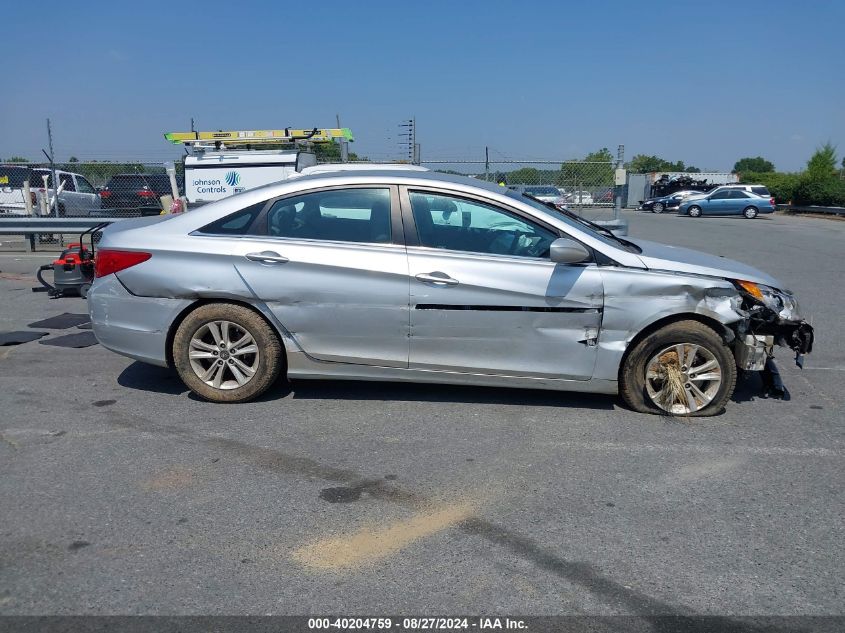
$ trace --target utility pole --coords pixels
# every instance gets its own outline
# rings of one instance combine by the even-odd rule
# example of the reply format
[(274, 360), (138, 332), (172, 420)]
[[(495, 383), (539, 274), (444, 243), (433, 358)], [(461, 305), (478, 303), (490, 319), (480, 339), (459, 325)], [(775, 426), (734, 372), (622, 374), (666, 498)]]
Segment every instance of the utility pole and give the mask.
[(489, 147), (485, 145), (485, 176), (484, 178), (485, 182), (489, 182)]
[[(340, 159), (342, 163), (346, 163), (349, 161), (348, 150), (348, 143), (346, 138), (341, 138), (339, 142), (340, 144)], [(336, 114), (336, 124), (337, 128), (341, 128), (341, 123), (339, 114)]]
[(414, 161), (417, 161), (419, 156), (419, 147), (416, 141), (416, 132), (415, 117), (411, 119), (403, 121), (399, 126), (401, 128), (407, 128), (408, 131), (399, 134), (400, 137), (407, 137), (407, 141), (402, 141), (402, 145), (406, 145), (408, 162), (412, 164), (418, 164)]
[[(55, 214), (57, 218), (59, 214), (59, 205), (58, 201), (59, 189), (59, 184), (57, 178), (55, 167), (53, 142), (52, 138), (51, 123), (49, 118), (47, 118), (48, 148), (49, 146), (49, 160), (51, 172), (52, 186), (55, 193), (54, 197), (55, 199)], [(49, 189), (47, 194), (49, 200)]]
[(622, 194), (624, 187), (624, 178), (625, 176), (623, 167), (624, 163), (624, 145), (619, 144), (617, 151), (617, 158), (614, 179), (616, 189), (614, 211), (614, 220), (620, 220), (622, 201)]

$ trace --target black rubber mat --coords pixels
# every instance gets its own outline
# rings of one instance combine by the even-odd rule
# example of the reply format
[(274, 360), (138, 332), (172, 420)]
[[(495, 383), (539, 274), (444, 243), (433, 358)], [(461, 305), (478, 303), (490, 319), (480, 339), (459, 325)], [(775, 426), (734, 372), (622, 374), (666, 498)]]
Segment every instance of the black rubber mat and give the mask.
[(80, 333), (71, 334), (43, 340), (38, 343), (45, 345), (73, 348), (83, 348), (97, 344), (97, 339), (92, 332), (78, 332)]
[(0, 346), (9, 346), (21, 344), (33, 341), (47, 335), (47, 332), (15, 331), (9, 332), (0, 333)]
[(89, 315), (83, 314), (64, 313), (59, 315), (35, 322), (29, 324), (28, 327), (33, 328), (56, 329), (65, 329), (83, 324), (90, 321)]

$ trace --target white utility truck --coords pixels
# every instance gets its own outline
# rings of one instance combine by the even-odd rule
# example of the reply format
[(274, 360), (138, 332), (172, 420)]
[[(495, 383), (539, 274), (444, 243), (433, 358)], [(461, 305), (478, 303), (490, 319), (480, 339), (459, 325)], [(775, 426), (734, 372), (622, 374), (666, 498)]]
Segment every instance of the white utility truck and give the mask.
[(315, 128), (310, 130), (285, 128), (281, 130), (221, 131), (215, 132), (177, 132), (165, 134), (165, 138), (172, 143), (184, 145), (189, 153), (184, 160), (185, 195), (189, 206), (195, 206), (218, 200), (245, 191), (286, 179), (317, 163), (316, 156), (310, 149), (314, 143), (327, 143), (339, 140), (342, 144), (353, 140), (350, 130), (346, 128), (321, 129)]

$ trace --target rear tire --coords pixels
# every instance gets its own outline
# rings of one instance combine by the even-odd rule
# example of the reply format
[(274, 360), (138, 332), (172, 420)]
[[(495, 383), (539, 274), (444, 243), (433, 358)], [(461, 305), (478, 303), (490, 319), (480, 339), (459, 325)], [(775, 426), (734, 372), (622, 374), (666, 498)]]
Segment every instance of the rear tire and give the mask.
[(747, 219), (753, 219), (757, 217), (758, 211), (756, 207), (751, 206), (743, 210), (743, 216)]
[(262, 317), (244, 306), (226, 303), (205, 304), (191, 312), (178, 327), (172, 344), (172, 355), (176, 369), (186, 386), (201, 398), (215, 403), (236, 403), (249, 401), (261, 395), (277, 380), (284, 366), (284, 351), (277, 333)]
[[(687, 320), (672, 323), (646, 336), (633, 347), (624, 360), (619, 375), (620, 393), (626, 405), (637, 412), (654, 414), (699, 417), (715, 415), (722, 411), (735, 389), (737, 374), (736, 363), (731, 350), (714, 330), (698, 321)], [(669, 377), (671, 373), (678, 378), (677, 390)], [(676, 349), (683, 353), (683, 359)]]
[(691, 217), (696, 218), (701, 217), (702, 213), (701, 207), (693, 205), (695, 206), (691, 206), (688, 210), (688, 215)]

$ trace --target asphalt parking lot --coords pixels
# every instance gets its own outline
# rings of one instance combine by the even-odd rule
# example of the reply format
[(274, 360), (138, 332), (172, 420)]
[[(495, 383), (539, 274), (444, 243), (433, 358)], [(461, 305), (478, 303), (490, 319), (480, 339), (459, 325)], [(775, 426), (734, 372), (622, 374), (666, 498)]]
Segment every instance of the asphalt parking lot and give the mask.
[[(0, 609), (2, 614), (576, 614), (700, 614), (745, 615), (842, 614), (845, 594), (843, 389), (845, 385), (844, 221), (776, 216), (757, 219), (689, 218), (628, 212), (632, 235), (695, 248), (754, 264), (781, 279), (796, 292), (817, 333), (817, 348), (800, 371), (785, 349), (777, 357), (791, 400), (761, 400), (756, 376), (744, 381), (723, 415), (691, 421), (634, 414), (612, 397), (514, 390), (347, 382), (304, 382), (277, 388), (258, 402), (234, 406), (211, 405), (191, 397), (173, 372), (129, 361), (98, 346), (75, 350), (30, 343), (0, 349)], [(0, 331), (25, 330), (31, 321), (66, 312), (85, 312), (81, 298), (50, 299), (30, 291), (39, 256), (8, 252), (0, 256)]]

